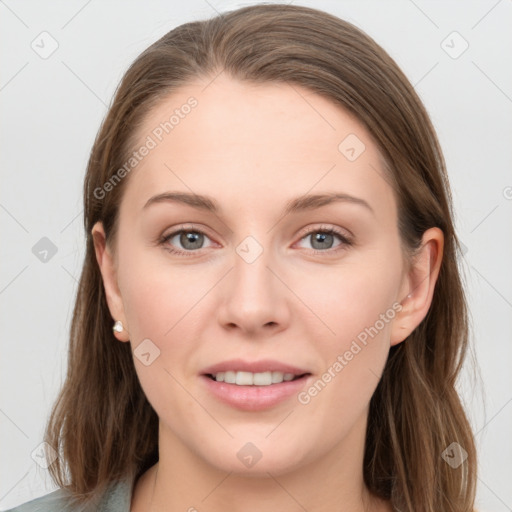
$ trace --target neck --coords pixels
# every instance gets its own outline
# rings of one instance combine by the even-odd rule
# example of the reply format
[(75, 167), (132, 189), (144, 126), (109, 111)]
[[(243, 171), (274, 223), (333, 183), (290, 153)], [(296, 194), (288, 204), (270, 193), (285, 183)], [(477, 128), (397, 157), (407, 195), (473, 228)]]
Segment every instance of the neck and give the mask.
[(362, 466), (366, 417), (340, 443), (309, 463), (299, 465), (288, 471), (278, 471), (266, 470), (248, 475), (232, 470), (224, 471), (210, 464), (184, 444), (161, 421), (159, 429), (159, 462), (149, 469), (139, 480), (132, 504), (132, 512), (188, 511), (193, 512), (207, 509), (211, 512), (219, 512), (228, 509), (232, 512), (260, 512), (264, 510), (282, 510), (288, 512), (334, 512), (380, 512), (392, 510), (388, 503), (370, 495), (364, 484)]

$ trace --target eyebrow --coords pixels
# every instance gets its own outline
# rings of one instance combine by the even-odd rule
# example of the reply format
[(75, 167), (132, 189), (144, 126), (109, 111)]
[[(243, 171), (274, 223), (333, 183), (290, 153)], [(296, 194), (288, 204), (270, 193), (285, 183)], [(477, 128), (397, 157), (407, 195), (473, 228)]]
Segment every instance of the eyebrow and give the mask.
[[(343, 193), (329, 193), (325, 194), (317, 194), (300, 196), (287, 202), (282, 215), (315, 209), (332, 203), (341, 202), (356, 204), (363, 206), (375, 215), (373, 208), (363, 199)], [(208, 196), (198, 194), (183, 192), (166, 192), (151, 197), (145, 204), (143, 210), (153, 204), (168, 202), (182, 203), (201, 210), (212, 212), (216, 214), (221, 213), (221, 209), (217, 202), (212, 198)]]

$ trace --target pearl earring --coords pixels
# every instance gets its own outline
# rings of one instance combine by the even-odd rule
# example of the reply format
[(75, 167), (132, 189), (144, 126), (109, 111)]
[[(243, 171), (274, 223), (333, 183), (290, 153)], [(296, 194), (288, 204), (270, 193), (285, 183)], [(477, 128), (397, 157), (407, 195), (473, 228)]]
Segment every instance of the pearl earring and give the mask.
[(117, 320), (114, 324), (113, 329), (113, 331), (119, 333), (123, 331), (123, 325), (121, 321)]

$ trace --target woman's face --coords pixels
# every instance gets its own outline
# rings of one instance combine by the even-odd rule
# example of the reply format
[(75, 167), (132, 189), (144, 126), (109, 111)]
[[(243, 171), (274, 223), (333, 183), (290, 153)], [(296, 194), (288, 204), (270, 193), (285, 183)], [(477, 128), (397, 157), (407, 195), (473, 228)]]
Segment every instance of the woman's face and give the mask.
[[(243, 83), (221, 76), (209, 84), (197, 82), (173, 93), (149, 114), (138, 131), (137, 162), (126, 179), (115, 249), (115, 284), (105, 281), (113, 318), (122, 320), (134, 352), (135, 367), (144, 392), (160, 418), (161, 451), (181, 446), (213, 466), (228, 471), (260, 473), (287, 471), (341, 450), (348, 458), (364, 437), (369, 402), (382, 373), (391, 344), (401, 342), (414, 326), (401, 326), (401, 304), (411, 289), (397, 227), (397, 205), (374, 143), (366, 129), (349, 114), (326, 99), (296, 85)], [(264, 384), (272, 376), (276, 382), (267, 386), (216, 382), (204, 374), (216, 372), (211, 367), (226, 362), (226, 371), (254, 369), (254, 373), (227, 374), (224, 378), (253, 379)], [(308, 374), (298, 379), (280, 383), (281, 373)], [(172, 199), (172, 194), (180, 194), (183, 200)]]

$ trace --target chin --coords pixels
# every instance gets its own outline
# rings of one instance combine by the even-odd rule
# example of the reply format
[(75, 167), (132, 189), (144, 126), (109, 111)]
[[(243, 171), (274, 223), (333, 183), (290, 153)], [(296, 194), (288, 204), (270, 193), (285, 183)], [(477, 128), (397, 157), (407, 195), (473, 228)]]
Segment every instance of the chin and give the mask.
[(248, 435), (243, 442), (238, 437), (230, 441), (229, 446), (213, 447), (213, 453), (208, 454), (206, 458), (210, 464), (223, 471), (249, 477), (263, 477), (268, 478), (270, 473), (275, 476), (293, 471), (306, 463), (308, 458), (304, 452), (304, 446), (289, 445), (289, 446), (278, 445), (269, 438)]

